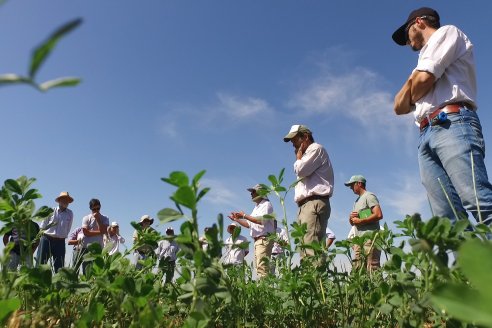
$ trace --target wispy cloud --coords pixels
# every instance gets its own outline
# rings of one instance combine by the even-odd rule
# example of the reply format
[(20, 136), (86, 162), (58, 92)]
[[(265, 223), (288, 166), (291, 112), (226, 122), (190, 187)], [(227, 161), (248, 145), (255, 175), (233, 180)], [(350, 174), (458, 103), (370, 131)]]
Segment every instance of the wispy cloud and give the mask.
[(255, 118), (260, 117), (264, 118), (265, 115), (270, 115), (274, 112), (273, 108), (269, 105), (267, 101), (259, 98), (249, 97), (240, 97), (224, 93), (218, 93), (217, 96), (220, 103), (219, 109), (227, 115), (235, 119), (251, 119)]
[(204, 199), (209, 202), (216, 205), (222, 205), (235, 206), (238, 202), (236, 195), (232, 190), (228, 188), (228, 184), (220, 180), (207, 178), (203, 178), (202, 181), (202, 185), (211, 189)]
[(164, 104), (165, 113), (160, 117), (159, 124), (159, 132), (167, 137), (175, 138), (182, 137), (179, 131), (180, 127), (184, 127), (198, 129), (204, 129), (209, 130), (210, 126), (222, 126), (224, 130), (246, 122), (254, 122), (258, 124), (267, 124), (273, 116), (275, 112), (274, 108), (265, 100), (257, 97), (246, 97), (234, 95), (223, 92), (218, 92), (216, 101), (206, 104)]
[(417, 172), (410, 174), (401, 173), (394, 177), (393, 181), (396, 181), (396, 185), (388, 186), (385, 193), (381, 194), (381, 198), (384, 199), (384, 206), (389, 206), (393, 208), (395, 213), (402, 216), (403, 219), (405, 215), (411, 215), (417, 212), (426, 215), (429, 211), (428, 202), (425, 190), (421, 183)]
[[(288, 102), (288, 106), (302, 111), (307, 115), (319, 115), (345, 117), (356, 122), (369, 131), (376, 131), (379, 135), (384, 134), (399, 135), (398, 140), (410, 138), (413, 127), (411, 114), (404, 117), (397, 117), (393, 111), (393, 94), (387, 90), (385, 79), (380, 74), (367, 68), (348, 65), (341, 65), (335, 68), (330, 63), (328, 57), (322, 57), (325, 62), (316, 64), (320, 69), (317, 75), (301, 84)], [(340, 49), (337, 58), (342, 54)]]

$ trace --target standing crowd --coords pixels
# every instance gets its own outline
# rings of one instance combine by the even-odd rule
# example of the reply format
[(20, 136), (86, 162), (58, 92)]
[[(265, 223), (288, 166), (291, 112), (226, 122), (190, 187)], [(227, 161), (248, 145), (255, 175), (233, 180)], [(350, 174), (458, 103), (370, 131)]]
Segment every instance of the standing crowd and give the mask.
[[(439, 14), (434, 9), (423, 7), (411, 12), (404, 24), (392, 34), (395, 43), (419, 52), (417, 64), (394, 99), (394, 110), (397, 115), (413, 113), (420, 135), (418, 157), (421, 180), (425, 188), (433, 215), (448, 218), (451, 222), (468, 217), (468, 211), (479, 222), (489, 225), (492, 221), (492, 186), (489, 181), (484, 161), (485, 149), (480, 121), (477, 115), (478, 106), (476, 100), (477, 84), (472, 42), (462, 31), (453, 25), (441, 26)], [(99, 200), (93, 199), (88, 203), (91, 213), (83, 218), (81, 227), (71, 232), (74, 213), (67, 207), (74, 200), (67, 192), (63, 192), (55, 199), (58, 204), (51, 216), (38, 226), (35, 222), (24, 231), (19, 232), (14, 229), (3, 237), (4, 244), (12, 243), (9, 268), (17, 268), (23, 253), (19, 242), (29, 234), (36, 237), (41, 228), (43, 232), (39, 243), (37, 259), (41, 265), (51, 259), (55, 273), (64, 265), (66, 239), (70, 236), (68, 243), (74, 247), (73, 266), (81, 266), (84, 273), (90, 263), (82, 260), (92, 243), (110, 248), (109, 254), (115, 254), (125, 240), (120, 236), (117, 222), (109, 223), (108, 217), (100, 213), (101, 207)], [(336, 238), (328, 226), (331, 210), (330, 201), (334, 191), (334, 171), (327, 151), (324, 146), (316, 142), (311, 131), (306, 125), (295, 124), (282, 140), (293, 145), (295, 158), (293, 169), (298, 181), (295, 187), (294, 201), (297, 205), (297, 222), (306, 228), (300, 252), (302, 259), (314, 255), (313, 242), (328, 248)], [(234, 211), (228, 216), (232, 221), (226, 229), (230, 235), (224, 242), (225, 250), (221, 261), (227, 265), (241, 264), (248, 253), (247, 239), (239, 234), (241, 227), (248, 228), (254, 243), (254, 261), (258, 277), (262, 278), (275, 271), (276, 264), (282, 257), (289, 239), (284, 229), (278, 229), (271, 203), (259, 184), (248, 189), (255, 206), (249, 215), (243, 210)], [(352, 208), (348, 213), (348, 223), (352, 226), (349, 236), (377, 235), (383, 215), (377, 196), (366, 189), (366, 177), (354, 174), (345, 184), (357, 196)], [(156, 255), (168, 281), (172, 281), (178, 248), (172, 227), (167, 229), (165, 239), (160, 241), (156, 250), (144, 242), (146, 233), (152, 233), (153, 218), (145, 214), (139, 221), (140, 228), (134, 235), (134, 261), (137, 268), (141, 268), (149, 257)], [(374, 240), (366, 240), (362, 246), (354, 246), (354, 267), (376, 270), (380, 265), (380, 252)], [(206, 240), (202, 238), (202, 248), (207, 249)]]

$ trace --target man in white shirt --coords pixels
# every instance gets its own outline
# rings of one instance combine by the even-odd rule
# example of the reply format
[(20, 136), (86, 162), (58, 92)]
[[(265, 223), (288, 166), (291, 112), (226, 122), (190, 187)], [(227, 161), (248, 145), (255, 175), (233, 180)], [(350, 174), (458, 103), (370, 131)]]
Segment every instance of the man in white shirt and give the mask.
[(55, 274), (60, 268), (64, 266), (65, 256), (66, 251), (65, 240), (67, 238), (72, 226), (73, 218), (73, 212), (68, 208), (69, 204), (73, 202), (73, 199), (68, 192), (61, 192), (59, 196), (54, 200), (58, 203), (58, 206), (54, 208), (53, 214), (42, 222), (40, 226), (41, 230), (44, 230), (40, 242), (38, 253), (38, 264), (46, 264), (51, 257)]
[(254, 250), (257, 275), (260, 279), (264, 277), (270, 272), (269, 266), (271, 254), (272, 253), (273, 241), (267, 238), (269, 234), (275, 233), (274, 222), (274, 218), (266, 218), (263, 216), (273, 214), (273, 206), (266, 196), (261, 196), (259, 192), (262, 186), (258, 184), (253, 187), (247, 189), (250, 193), (253, 201), (256, 205), (250, 215), (246, 215), (243, 211), (233, 212), (229, 215), (229, 218), (243, 226), (250, 229), (250, 234), (254, 241)]
[[(297, 177), (300, 181), (295, 185), (295, 194), (294, 199), (299, 208), (297, 218), (299, 224), (307, 224), (307, 231), (303, 240), (304, 244), (309, 244), (316, 242), (320, 244), (323, 242), (328, 221), (331, 211), (329, 198), (333, 195), (334, 179), (333, 167), (327, 152), (323, 146), (315, 142), (312, 133), (308, 127), (304, 125), (293, 125), (288, 133), (284, 138), (284, 142), (291, 142), (295, 149), (296, 160), (294, 163), (294, 171)], [(310, 249), (301, 250), (301, 257), (314, 255), (314, 251)]]
[[(239, 234), (238, 234), (236, 238), (233, 238), (233, 235), (236, 228), (240, 231), (240, 227), (235, 223), (231, 223), (227, 228), (227, 232), (231, 235), (224, 241), (225, 250), (224, 254), (221, 260), (224, 265), (239, 265), (243, 263), (245, 257), (250, 251), (245, 247), (248, 243), (247, 238)], [(242, 247), (238, 247), (238, 245), (245, 245)]]
[(419, 59), (416, 67), (394, 99), (394, 110), (397, 115), (407, 114), (413, 112), (416, 124), (420, 127), (420, 135), (418, 155), (421, 179), (426, 190), (431, 207), (434, 216), (448, 217), (453, 223), (458, 219), (468, 218), (467, 211), (471, 212), (477, 221), (490, 225), (492, 221), (492, 186), (489, 181), (484, 161), (485, 149), (480, 121), (476, 112), (477, 108), (476, 99), (477, 85), (472, 43), (464, 33), (456, 27), (451, 25), (441, 26), (439, 14), (433, 9), (424, 7), (411, 12), (406, 22), (392, 34), (392, 38), (399, 45), (408, 45), (415, 51), (419, 51)]
[(165, 283), (168, 283), (172, 281), (174, 274), (179, 247), (174, 238), (174, 230), (172, 227), (168, 227), (166, 230), (167, 239), (162, 240), (158, 242), (158, 247), (155, 251), (158, 261), (158, 267), (164, 272), (165, 278)]

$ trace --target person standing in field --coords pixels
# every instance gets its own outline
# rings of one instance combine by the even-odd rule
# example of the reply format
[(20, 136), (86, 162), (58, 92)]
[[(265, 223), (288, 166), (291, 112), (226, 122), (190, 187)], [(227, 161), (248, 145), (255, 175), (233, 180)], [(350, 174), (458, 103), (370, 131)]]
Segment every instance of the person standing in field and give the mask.
[(61, 192), (59, 196), (55, 200), (58, 204), (58, 206), (54, 208), (53, 214), (42, 222), (40, 226), (43, 231), (38, 251), (38, 264), (46, 264), (50, 258), (52, 258), (53, 268), (55, 273), (64, 266), (66, 249), (65, 240), (67, 238), (72, 226), (73, 220), (73, 212), (68, 208), (69, 204), (73, 202), (74, 199), (70, 196), (68, 192)]
[(249, 215), (245, 214), (244, 211), (232, 212), (229, 216), (229, 218), (243, 226), (250, 229), (250, 234), (254, 241), (254, 251), (256, 268), (258, 277), (261, 278), (265, 277), (270, 271), (269, 266), (271, 254), (272, 253), (273, 241), (267, 238), (269, 234), (275, 233), (274, 222), (274, 218), (266, 218), (263, 216), (273, 214), (273, 207), (267, 196), (262, 196), (258, 193), (262, 186), (258, 184), (253, 187), (247, 189), (250, 193), (252, 200), (256, 204), (251, 214)]
[[(327, 152), (323, 146), (315, 142), (312, 133), (308, 127), (304, 125), (293, 125), (288, 133), (284, 138), (284, 142), (291, 142), (295, 149), (296, 160), (294, 163), (294, 171), (299, 181), (296, 185), (294, 199), (298, 206), (297, 222), (300, 224), (307, 224), (307, 231), (303, 240), (305, 244), (310, 244), (316, 242), (320, 244), (323, 242), (328, 221), (331, 212), (330, 199), (333, 193), (334, 183), (334, 177), (333, 168)], [(301, 258), (314, 255), (314, 251), (310, 249), (301, 250)]]
[(104, 240), (104, 246), (110, 244), (111, 248), (108, 252), (109, 256), (114, 254), (119, 253), (119, 245), (125, 243), (125, 239), (121, 236), (119, 230), (119, 226), (117, 222), (112, 222), (108, 229), (107, 228), (107, 233), (108, 234), (104, 235), (103, 242)]
[(165, 283), (171, 282), (174, 276), (178, 250), (179, 252), (179, 247), (175, 239), (174, 229), (171, 227), (166, 228), (166, 234), (167, 238), (163, 240), (159, 241), (157, 249), (155, 251), (158, 261), (158, 268), (162, 270), (164, 274), (165, 278)]
[(274, 226), (276, 234), (277, 240), (273, 245), (271, 259), (271, 274), (275, 274), (276, 270), (279, 265), (279, 263), (285, 256), (285, 248), (288, 244), (289, 241), (286, 229), (278, 227), (278, 223), (277, 220), (274, 220)]
[(35, 240), (40, 230), (39, 225), (35, 222), (29, 219), (28, 224), (18, 227), (14, 227), (3, 236), (3, 242), (4, 246), (8, 246), (9, 242), (13, 244), (13, 246), (10, 250), (7, 266), (10, 271), (16, 271), (22, 264), (28, 267), (32, 267), (32, 255), (38, 246), (39, 242)]
[[(82, 221), (83, 243), (82, 243), (79, 255), (81, 259), (87, 252), (87, 249), (90, 244), (95, 243), (99, 244), (103, 249), (103, 236), (107, 233), (107, 229), (109, 225), (109, 219), (107, 216), (100, 214), (101, 206), (101, 202), (97, 199), (91, 199), (89, 203), (89, 207), (92, 213), (83, 218)], [(82, 264), (82, 271), (85, 276), (89, 262), (83, 261)]]
[[(358, 197), (354, 203), (352, 211), (349, 216), (349, 223), (353, 226), (355, 226), (354, 232), (356, 236), (361, 236), (365, 233), (376, 231), (379, 231), (380, 227), (379, 222), (383, 217), (382, 211), (378, 200), (375, 194), (366, 190), (366, 179), (361, 175), (355, 175), (350, 178), (350, 180), (344, 184), (349, 187)], [(380, 267), (380, 258), (381, 252), (371, 240), (367, 240), (362, 249), (359, 245), (354, 245), (355, 258), (354, 261), (355, 263), (354, 268), (358, 268), (362, 266), (361, 262), (364, 257), (360, 254), (363, 250), (367, 259), (366, 268), (371, 271)]]
[(149, 257), (153, 256), (155, 247), (144, 243), (142, 244), (141, 238), (143, 234), (151, 232), (156, 232), (151, 226), (155, 220), (148, 215), (143, 215), (140, 219), (139, 223), (141, 227), (141, 230), (135, 230), (133, 236), (133, 241), (134, 245), (139, 244), (139, 246), (135, 248), (134, 253), (134, 263), (137, 270), (144, 268), (141, 262)]
[(83, 231), (82, 227), (79, 227), (73, 231), (68, 238), (67, 244), (73, 246), (72, 261), (72, 267), (76, 268), (75, 267), (79, 259), (80, 250), (83, 238)]
[(467, 211), (471, 212), (475, 219), (489, 225), (492, 221), (492, 186), (489, 181), (484, 161), (485, 149), (481, 124), (476, 112), (477, 108), (476, 97), (477, 89), (476, 74), (473, 51), (473, 44), (463, 32), (453, 25), (441, 26), (439, 14), (433, 9), (424, 7), (411, 12), (406, 22), (393, 33), (392, 38), (399, 46), (409, 45), (413, 51), (420, 51), (417, 65), (394, 98), (394, 110), (397, 115), (413, 113), (416, 123), (420, 128), (420, 136), (418, 154), (421, 180), (426, 190), (433, 215), (449, 218), (453, 222), (461, 218), (468, 218)]
[[(225, 252), (220, 261), (225, 265), (241, 265), (249, 252), (249, 251), (245, 246), (249, 244), (245, 236), (240, 235), (241, 228), (235, 223), (230, 223), (227, 228), (227, 232), (231, 235), (224, 241)], [(237, 227), (239, 230), (238, 236), (234, 237), (234, 232)], [(245, 245), (242, 247), (239, 245)]]

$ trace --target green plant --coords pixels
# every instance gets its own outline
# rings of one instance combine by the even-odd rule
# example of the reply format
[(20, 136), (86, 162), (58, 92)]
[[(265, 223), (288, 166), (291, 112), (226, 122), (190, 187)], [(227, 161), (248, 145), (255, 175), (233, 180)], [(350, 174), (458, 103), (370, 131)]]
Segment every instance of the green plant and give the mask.
[(0, 75), (0, 85), (21, 84), (26, 84), (32, 86), (38, 90), (44, 92), (56, 87), (60, 87), (75, 86), (79, 84), (81, 80), (79, 78), (69, 77), (64, 77), (46, 81), (38, 84), (35, 80), (38, 71), (61, 38), (79, 26), (82, 22), (81, 17), (68, 22), (57, 29), (48, 37), (48, 39), (38, 46), (33, 52), (31, 59), (28, 76), (24, 76), (16, 74), (6, 74)]

